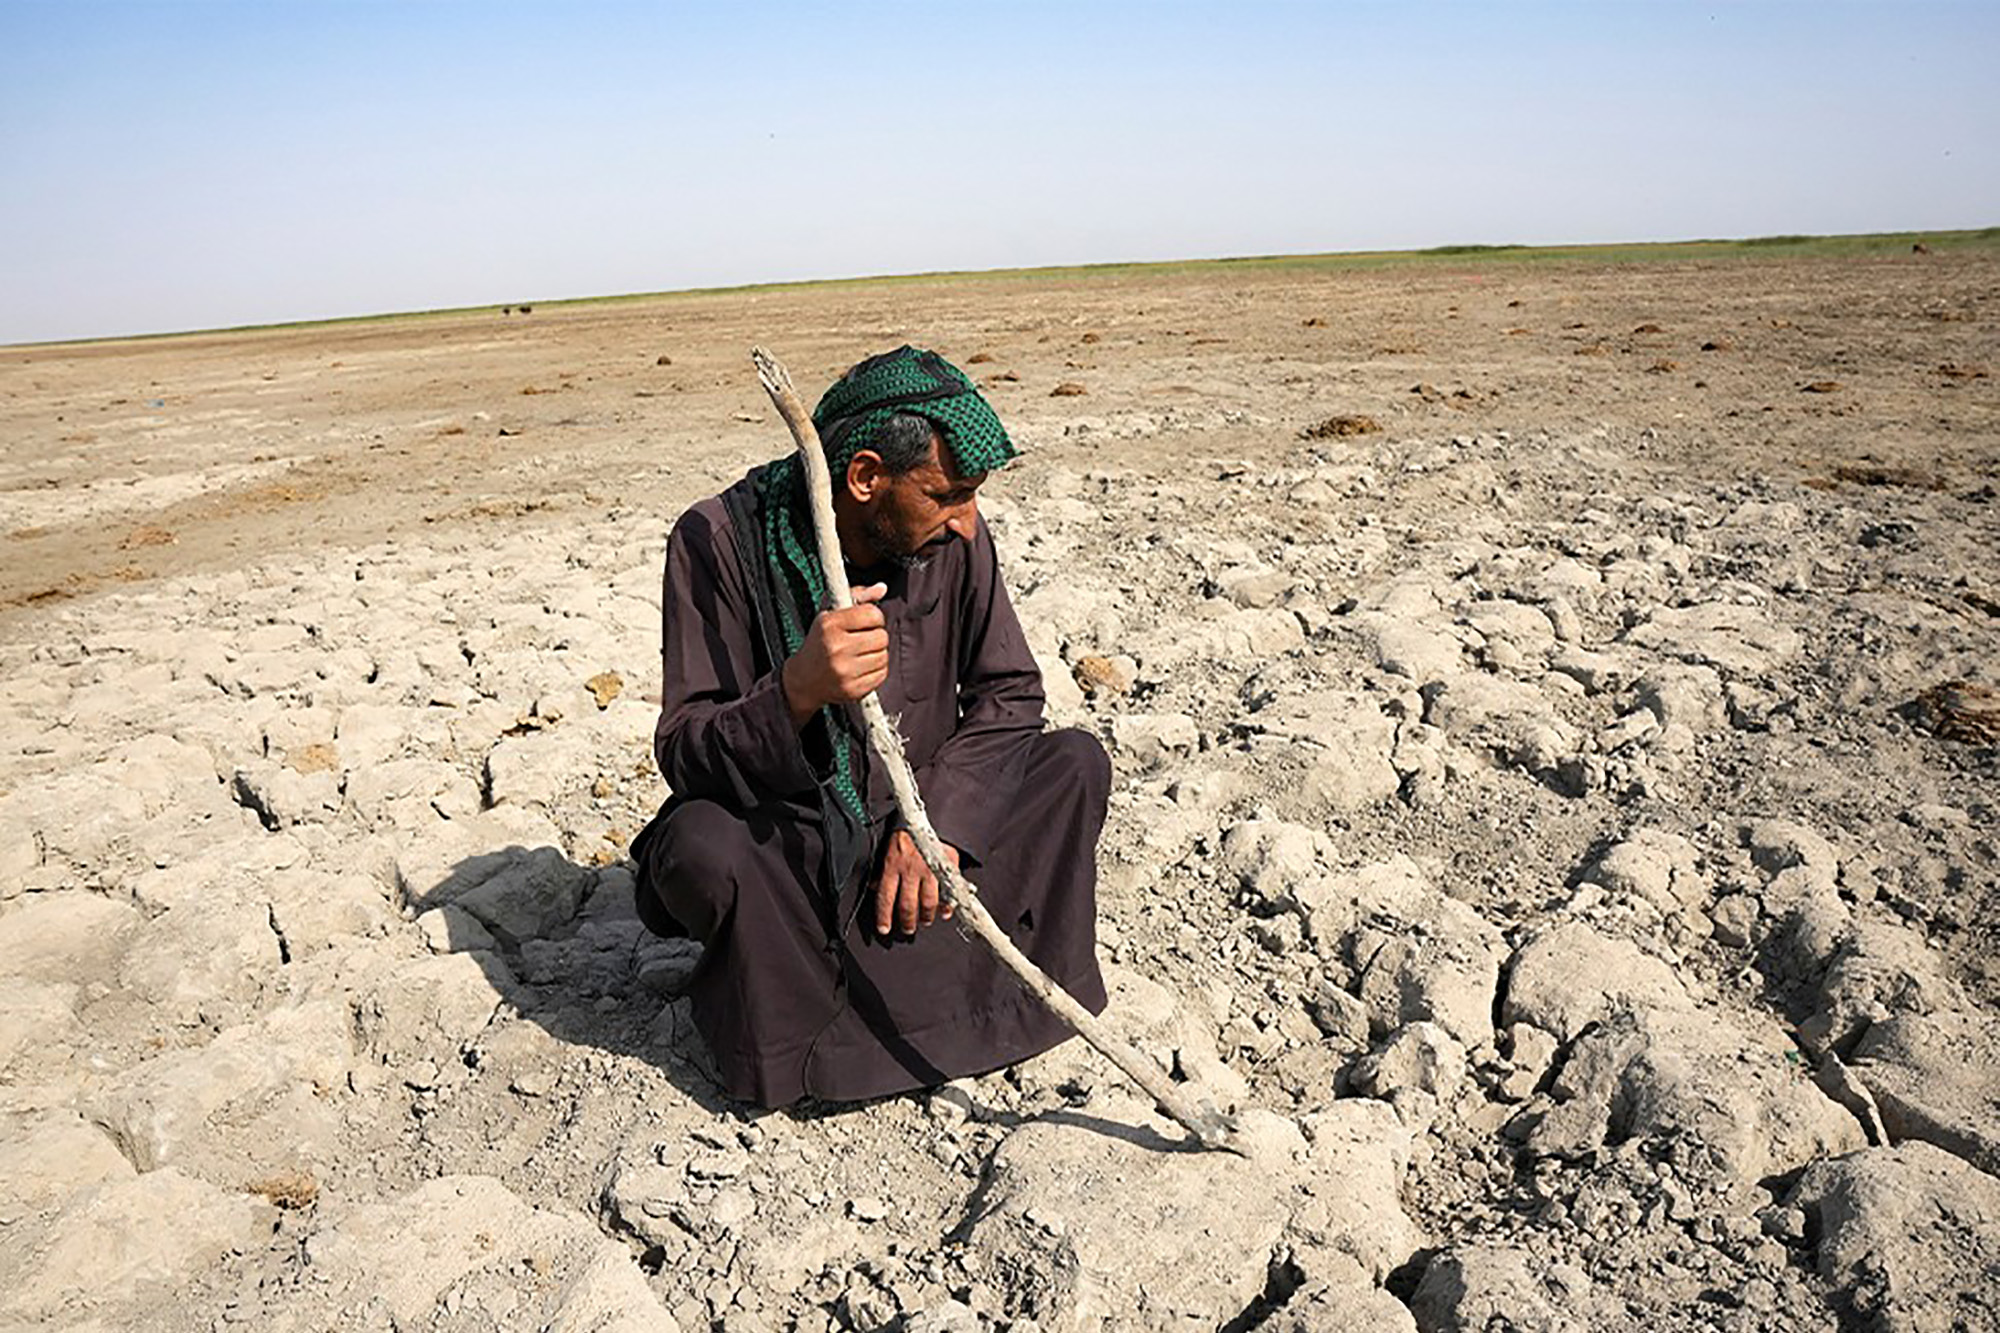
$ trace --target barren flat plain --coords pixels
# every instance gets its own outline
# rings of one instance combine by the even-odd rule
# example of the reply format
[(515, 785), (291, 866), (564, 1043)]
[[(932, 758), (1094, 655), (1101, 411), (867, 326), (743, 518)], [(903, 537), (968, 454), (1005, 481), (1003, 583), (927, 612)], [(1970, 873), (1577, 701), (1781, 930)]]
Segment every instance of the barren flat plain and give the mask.
[[(1810, 245), (1210, 264), (804, 285), (0, 351), (0, 1328), (735, 1330), (1986, 1330), (2000, 1328), (2000, 511), (2000, 246), (1981, 241), (1843, 248)], [(1099, 939), (1116, 1029), (1243, 1123), (1244, 1154), (1200, 1152), (1080, 1042), (999, 1073), (864, 1105), (752, 1110), (718, 1095), (682, 994), (700, 950), (649, 936), (635, 918), (628, 841), (667, 794), (653, 765), (662, 546), (677, 514), (791, 444), (748, 364), (752, 344), (779, 354), (809, 399), (851, 362), (906, 342), (937, 349), (977, 378), (1024, 452), (981, 492), (1018, 611), (1043, 667), (1051, 721), (1103, 737), (1117, 772), (1100, 858)]]

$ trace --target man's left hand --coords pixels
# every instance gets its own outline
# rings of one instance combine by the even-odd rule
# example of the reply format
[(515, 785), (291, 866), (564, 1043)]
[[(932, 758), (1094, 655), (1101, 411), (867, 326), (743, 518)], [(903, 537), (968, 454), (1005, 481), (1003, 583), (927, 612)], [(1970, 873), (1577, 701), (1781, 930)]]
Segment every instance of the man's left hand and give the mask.
[[(900, 828), (891, 835), (884, 856), (881, 875), (876, 888), (876, 931), (885, 936), (895, 931), (906, 935), (931, 924), (941, 916), (949, 920), (954, 910), (948, 903), (941, 906), (939, 880), (924, 862), (911, 835)], [(954, 868), (960, 865), (960, 853), (946, 843), (942, 849)]]

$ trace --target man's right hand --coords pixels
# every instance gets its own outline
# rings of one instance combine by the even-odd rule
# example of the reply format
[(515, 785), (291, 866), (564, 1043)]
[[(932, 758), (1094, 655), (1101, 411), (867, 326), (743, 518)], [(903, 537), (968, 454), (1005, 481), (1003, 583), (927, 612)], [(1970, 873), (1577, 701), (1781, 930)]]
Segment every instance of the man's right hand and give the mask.
[(877, 604), (887, 591), (885, 583), (855, 589), (853, 607), (822, 612), (815, 617), (799, 649), (784, 663), (780, 680), (795, 728), (802, 728), (822, 706), (859, 700), (887, 679), (889, 642), (884, 614)]

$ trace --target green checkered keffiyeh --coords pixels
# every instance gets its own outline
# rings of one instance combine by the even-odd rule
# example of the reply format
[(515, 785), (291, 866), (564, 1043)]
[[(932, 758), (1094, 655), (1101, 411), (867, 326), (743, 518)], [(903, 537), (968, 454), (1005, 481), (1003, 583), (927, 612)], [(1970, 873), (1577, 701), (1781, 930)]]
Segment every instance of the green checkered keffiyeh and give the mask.
[(936, 354), (906, 346), (860, 363), (827, 390), (812, 414), (835, 478), (842, 476), (856, 451), (869, 446), (880, 429), (898, 413), (925, 418), (938, 429), (960, 473), (978, 476), (1001, 466), (1017, 454), (1001, 422), (967, 376)]
[[(877, 433), (897, 414), (921, 417), (936, 427), (960, 474), (981, 475), (1005, 464), (1017, 453), (1002, 424), (967, 376), (935, 353), (906, 346), (861, 362), (826, 391), (812, 415), (837, 486), (857, 452), (872, 445)], [(827, 590), (811, 528), (802, 463), (795, 453), (762, 468), (755, 481), (762, 540), (787, 655), (798, 651), (813, 616), (827, 603)], [(865, 807), (855, 779), (863, 742), (844, 709), (823, 709), (832, 741), (832, 785), (836, 795), (857, 822), (866, 823)]]

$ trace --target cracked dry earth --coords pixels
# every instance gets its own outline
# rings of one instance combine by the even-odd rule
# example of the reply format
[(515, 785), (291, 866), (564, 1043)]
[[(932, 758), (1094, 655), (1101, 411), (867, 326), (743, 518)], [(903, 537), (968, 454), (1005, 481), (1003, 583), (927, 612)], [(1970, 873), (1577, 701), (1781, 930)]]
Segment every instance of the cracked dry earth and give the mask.
[[(1651, 265), (1274, 270), (840, 286), (0, 353), (0, 661), (0, 1327), (118, 1329), (866, 1329), (1979, 1330), (2000, 1327), (2000, 975), (1996, 959), (1996, 350), (2000, 257), (1971, 248), (1925, 256)], [(987, 511), (1048, 683), (1052, 720), (1104, 736), (1119, 773), (1101, 856), (1101, 941), (1118, 1029), (1245, 1117), (1249, 1157), (1197, 1153), (1077, 1042), (1007, 1072), (872, 1104), (756, 1113), (717, 1097), (679, 995), (696, 956), (639, 928), (624, 845), (664, 794), (651, 764), (660, 552), (678, 510), (786, 445), (744, 356), (765, 341), (809, 384), (908, 338), (978, 373), (1027, 452), (989, 486)]]

